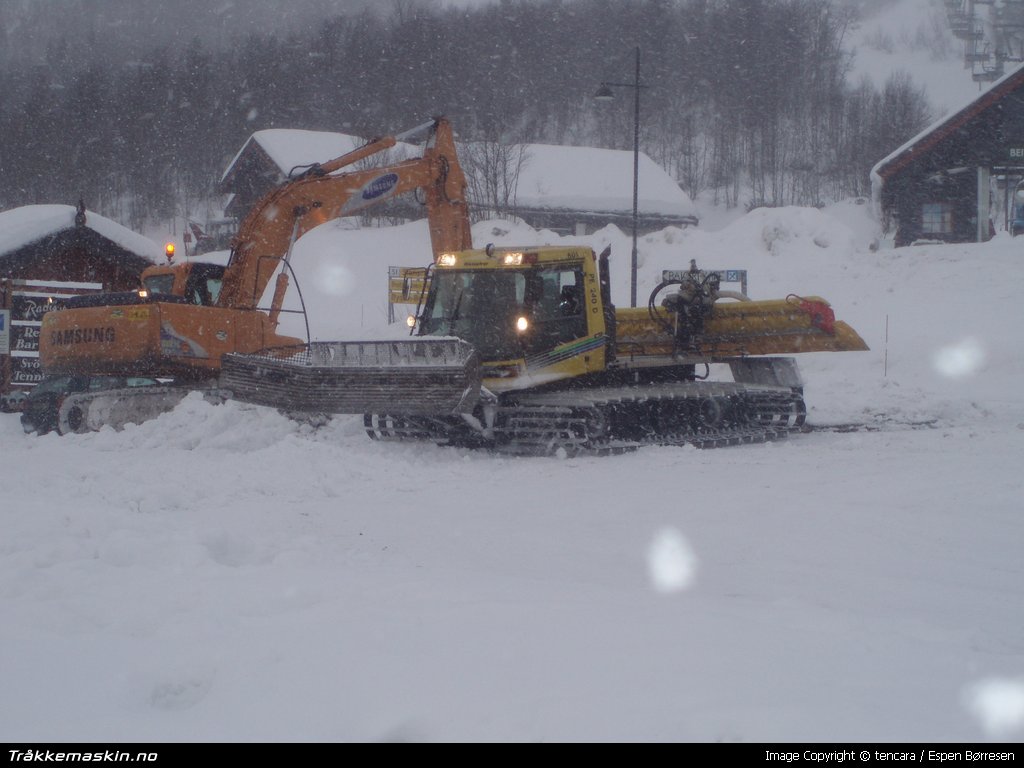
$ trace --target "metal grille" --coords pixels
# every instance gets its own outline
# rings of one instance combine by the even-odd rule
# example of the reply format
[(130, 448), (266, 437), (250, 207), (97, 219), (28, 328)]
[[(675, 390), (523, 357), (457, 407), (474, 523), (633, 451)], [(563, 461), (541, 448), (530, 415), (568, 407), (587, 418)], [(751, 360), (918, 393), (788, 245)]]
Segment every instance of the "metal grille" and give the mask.
[(222, 360), (221, 387), (231, 392), (232, 399), (294, 411), (325, 413), (350, 413), (385, 412), (398, 415), (463, 413), (471, 411), (479, 396), (481, 376), (478, 356), (472, 346), (460, 340), (426, 340), (353, 342), (316, 342), (304, 347), (245, 355), (228, 353)]

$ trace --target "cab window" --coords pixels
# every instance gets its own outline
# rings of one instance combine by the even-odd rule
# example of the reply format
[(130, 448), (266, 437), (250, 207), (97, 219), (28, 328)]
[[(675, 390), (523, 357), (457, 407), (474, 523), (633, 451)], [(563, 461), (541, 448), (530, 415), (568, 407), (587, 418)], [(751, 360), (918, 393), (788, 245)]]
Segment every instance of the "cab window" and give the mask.
[(218, 300), (222, 285), (222, 280), (219, 278), (211, 278), (206, 281), (207, 287), (207, 293), (210, 300), (210, 304), (216, 304)]
[(173, 293), (174, 274), (163, 274), (161, 275), (155, 275), (148, 277), (144, 280), (144, 284), (147, 290), (152, 294), (161, 294), (168, 295)]
[[(457, 336), (473, 344), (486, 360), (506, 360), (543, 352), (587, 335), (586, 317), (583, 311), (583, 274), (581, 269), (561, 269), (557, 268), (525, 270), (484, 270), (434, 274), (421, 326), (421, 334)], [(516, 330), (521, 318), (528, 322), (526, 331)]]
[(581, 270), (569, 269), (562, 270), (552, 269), (530, 274), (531, 283), (528, 288), (527, 306), (532, 316), (532, 333), (528, 343), (531, 350), (541, 351), (585, 336), (587, 332), (585, 317), (583, 310), (583, 278)]
[(224, 268), (211, 265), (195, 265), (186, 282), (185, 297), (189, 303), (205, 306), (212, 306), (216, 304), (221, 288)]

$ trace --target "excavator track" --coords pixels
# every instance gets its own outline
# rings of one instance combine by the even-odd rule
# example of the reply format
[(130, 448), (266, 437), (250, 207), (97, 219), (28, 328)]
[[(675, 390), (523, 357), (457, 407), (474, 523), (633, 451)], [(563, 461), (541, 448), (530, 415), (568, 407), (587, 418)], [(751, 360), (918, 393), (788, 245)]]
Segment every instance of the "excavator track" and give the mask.
[(121, 430), (128, 424), (139, 424), (171, 410), (193, 389), (182, 385), (132, 387), (71, 394), (65, 398), (59, 409), (57, 419), (57, 430), (60, 434), (79, 433), (98, 431), (104, 427), (111, 427), (116, 430)]
[(518, 455), (585, 454), (616, 454), (648, 445), (690, 445), (700, 448), (714, 448), (778, 440), (802, 429), (807, 414), (802, 395), (795, 388), (728, 382), (681, 382), (637, 387), (609, 387), (586, 390), (568, 390), (507, 398), (496, 410), (492, 435), (485, 441), (461, 420), (369, 414), (363, 418), (368, 434), (376, 440), (426, 440), (455, 445), (483, 445), (499, 453)]

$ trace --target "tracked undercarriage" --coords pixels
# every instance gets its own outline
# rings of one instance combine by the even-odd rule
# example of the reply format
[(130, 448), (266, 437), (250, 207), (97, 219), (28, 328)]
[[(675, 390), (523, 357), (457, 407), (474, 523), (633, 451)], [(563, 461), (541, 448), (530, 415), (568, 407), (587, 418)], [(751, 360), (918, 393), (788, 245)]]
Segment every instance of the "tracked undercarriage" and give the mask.
[(201, 391), (206, 400), (213, 403), (221, 403), (225, 399), (213, 382), (204, 386), (196, 382), (189, 385), (173, 384), (154, 386), (142, 386), (69, 394), (60, 404), (57, 415), (57, 430), (59, 434), (82, 433), (99, 430), (107, 426), (119, 430), (130, 424), (140, 424), (171, 410), (192, 391)]
[[(791, 358), (740, 359), (731, 366), (736, 382), (695, 381), (693, 364), (678, 364), (645, 372), (620, 370), (524, 389), (493, 393), (482, 385), (482, 369), (475, 349), (464, 340), (435, 338), (414, 341), (344, 342), (315, 343), (288, 353), (278, 351), (262, 355), (227, 355), (224, 360), (220, 385), (229, 397), (292, 412), (363, 413), (367, 434), (377, 440), (425, 440), (447, 445), (482, 447), (514, 454), (550, 454), (558, 451), (602, 453), (626, 450), (645, 445), (690, 445), (707, 448), (777, 440), (802, 427), (806, 413), (799, 375)], [(623, 383), (629, 376), (643, 380)]]
[(807, 411), (798, 389), (752, 384), (695, 381), (657, 384), (640, 387), (609, 387), (501, 397), (496, 404), (483, 405), (472, 418), (373, 414), (363, 416), (368, 436), (381, 440), (430, 440), (440, 444), (484, 446), (497, 451), (516, 454), (545, 455), (563, 451), (570, 454), (619, 452), (647, 445), (692, 445), (702, 449), (778, 440), (801, 428)]

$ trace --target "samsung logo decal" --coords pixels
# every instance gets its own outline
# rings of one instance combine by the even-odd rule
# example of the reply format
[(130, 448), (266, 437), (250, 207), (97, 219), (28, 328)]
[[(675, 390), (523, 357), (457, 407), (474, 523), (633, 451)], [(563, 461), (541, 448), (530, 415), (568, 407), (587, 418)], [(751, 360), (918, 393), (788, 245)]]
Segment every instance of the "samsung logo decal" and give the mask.
[(399, 179), (398, 175), (394, 173), (388, 173), (372, 180), (363, 187), (361, 194), (362, 199), (368, 201), (379, 198), (387, 194), (393, 190), (397, 184)]

